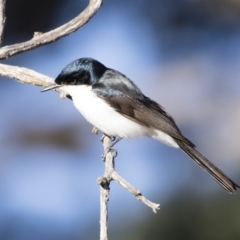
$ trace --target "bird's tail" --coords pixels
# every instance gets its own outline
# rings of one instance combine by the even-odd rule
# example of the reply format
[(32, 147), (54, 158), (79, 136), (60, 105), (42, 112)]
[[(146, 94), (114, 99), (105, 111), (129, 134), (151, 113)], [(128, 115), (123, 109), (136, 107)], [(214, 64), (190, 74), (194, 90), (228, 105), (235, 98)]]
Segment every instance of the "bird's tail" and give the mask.
[(205, 170), (210, 173), (213, 178), (229, 193), (234, 193), (240, 186), (238, 185), (227, 176), (219, 169), (212, 163), (202, 155), (193, 147), (188, 145), (187, 143), (183, 142), (180, 140), (175, 139), (180, 148), (195, 162)]

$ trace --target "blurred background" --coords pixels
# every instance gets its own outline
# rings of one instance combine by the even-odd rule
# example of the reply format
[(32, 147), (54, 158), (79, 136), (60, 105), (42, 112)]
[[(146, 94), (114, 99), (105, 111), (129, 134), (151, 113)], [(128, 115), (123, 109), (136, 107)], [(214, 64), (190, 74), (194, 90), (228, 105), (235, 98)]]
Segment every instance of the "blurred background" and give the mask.
[[(196, 144), (199, 150), (238, 183), (240, 183), (240, 80), (240, 2), (235, 0), (149, 0), (113, 1), (105, 0), (103, 6), (91, 21), (75, 33), (49, 45), (9, 58), (2, 63), (26, 67), (55, 78), (66, 64), (80, 57), (94, 57), (109, 67), (121, 71), (134, 81), (146, 95), (160, 103), (173, 115), (183, 134)], [(61, 100), (56, 92), (40, 93), (41, 88), (33, 86), (20, 84), (13, 79), (1, 78), (0, 85), (0, 213), (0, 240), (52, 240), (99, 239), (99, 187), (96, 183), (96, 179), (103, 174), (104, 166), (101, 159), (102, 147), (100, 136), (91, 134), (92, 126), (84, 120), (69, 100)], [(109, 231), (110, 239), (120, 240), (129, 239), (139, 240), (152, 239), (230, 240), (240, 239), (240, 195), (229, 195), (205, 172), (196, 165), (182, 151), (171, 148), (151, 139), (144, 139), (123, 140), (115, 147), (119, 153), (116, 162), (116, 168), (119, 173), (151, 200), (161, 204), (161, 210), (156, 214), (115, 183), (111, 183), (111, 192), (109, 206)], [(4, 37), (4, 45), (16, 43), (31, 39), (35, 31), (45, 32), (53, 29), (68, 21), (77, 15), (86, 7), (89, 1), (39, 0), (8, 0), (6, 7), (6, 25)]]

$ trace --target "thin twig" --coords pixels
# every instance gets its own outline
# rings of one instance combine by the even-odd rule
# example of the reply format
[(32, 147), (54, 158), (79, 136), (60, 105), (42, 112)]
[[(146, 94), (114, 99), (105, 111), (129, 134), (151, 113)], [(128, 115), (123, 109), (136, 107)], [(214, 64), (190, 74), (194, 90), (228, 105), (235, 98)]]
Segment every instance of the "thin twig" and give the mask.
[(5, 24), (6, 19), (5, 14), (5, 6), (6, 0), (0, 0), (0, 47), (2, 46), (3, 36), (3, 35)]
[(4, 59), (17, 54), (39, 47), (43, 45), (48, 44), (59, 39), (60, 38), (68, 35), (73, 32), (74, 32), (89, 21), (95, 14), (101, 6), (102, 4), (102, 0), (89, 0), (89, 4), (86, 9), (82, 12), (76, 17), (67, 23), (51, 31), (41, 34), (37, 34), (30, 40), (25, 42), (7, 46), (0, 49), (0, 59)]
[[(107, 240), (108, 238), (108, 205), (110, 188), (111, 176), (111, 174), (114, 169), (114, 153), (110, 150), (106, 155), (105, 160), (104, 158), (105, 164), (105, 171), (103, 176), (98, 178), (97, 182), (100, 186), (100, 240)], [(105, 152), (111, 145), (111, 141), (110, 137), (104, 135), (101, 139), (103, 143), (104, 151)]]
[(157, 213), (157, 209), (158, 211), (160, 208), (160, 204), (157, 204), (152, 202), (143, 196), (139, 190), (134, 187), (124, 179), (115, 171), (113, 171), (111, 175), (112, 180), (114, 180), (120, 185), (126, 189), (130, 192), (139, 200), (152, 209), (154, 213)]
[(20, 67), (3, 64), (0, 64), (0, 75), (6, 77), (15, 79), (21, 83), (25, 84), (29, 84), (43, 87), (47, 87), (53, 83), (53, 79), (37, 72), (27, 68)]
[[(27, 68), (20, 67), (3, 64), (0, 64), (0, 75), (6, 77), (15, 79), (19, 82), (25, 84), (29, 84), (37, 86), (46, 87), (47, 87), (54, 83), (53, 82), (54, 80), (53, 79), (49, 77), (32, 70)], [(60, 93), (60, 96), (63, 100), (66, 96), (66, 93), (59, 88), (54, 90), (55, 91), (59, 93)]]
[[(103, 238), (99, 238), (102, 240), (103, 239), (107, 239), (107, 206), (109, 198), (109, 189), (110, 181), (114, 180), (120, 185), (126, 189), (130, 192), (139, 200), (152, 209), (154, 213), (158, 213), (157, 212), (160, 208), (160, 204), (153, 203), (142, 195), (141, 192), (134, 187), (123, 178), (115, 171), (114, 162), (114, 155), (115, 157), (114, 150), (113, 151), (109, 151), (106, 156), (105, 163), (105, 172), (103, 177), (98, 178), (98, 182), (101, 186), (101, 195), (100, 199), (101, 211), (100, 221), (101, 231)], [(102, 138), (104, 149), (104, 151), (109, 148), (110, 145), (111, 147), (111, 139), (107, 136), (104, 135)]]
[(97, 183), (100, 184), (101, 188), (100, 186), (100, 240), (107, 240), (108, 238), (108, 204), (107, 204), (109, 200), (109, 183), (107, 179), (103, 177), (99, 177), (101, 178), (98, 178)]

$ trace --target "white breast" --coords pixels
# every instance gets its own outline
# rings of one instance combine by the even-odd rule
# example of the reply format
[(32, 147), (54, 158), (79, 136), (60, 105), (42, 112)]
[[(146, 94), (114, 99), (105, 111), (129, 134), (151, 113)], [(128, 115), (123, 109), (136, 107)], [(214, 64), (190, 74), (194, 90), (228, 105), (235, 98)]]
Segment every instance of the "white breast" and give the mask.
[(88, 122), (95, 126), (103, 132), (111, 136), (116, 136), (126, 138), (131, 138), (135, 137), (146, 136), (154, 138), (174, 147), (179, 147), (176, 143), (171, 137), (160, 131), (145, 127), (138, 124), (134, 122), (123, 116), (117, 112), (102, 99), (96, 96), (92, 90), (91, 86), (82, 85), (76, 86), (72, 86), (68, 85), (63, 87), (62, 86), (63, 90), (72, 96), (73, 102), (76, 108), (78, 109)]

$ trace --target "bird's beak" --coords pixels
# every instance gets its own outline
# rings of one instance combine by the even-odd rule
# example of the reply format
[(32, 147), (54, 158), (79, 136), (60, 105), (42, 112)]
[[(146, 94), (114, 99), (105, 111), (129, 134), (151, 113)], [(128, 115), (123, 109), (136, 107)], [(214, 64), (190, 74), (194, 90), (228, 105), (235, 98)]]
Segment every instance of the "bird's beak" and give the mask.
[(55, 85), (52, 85), (41, 90), (41, 92), (43, 92), (55, 89), (61, 87), (61, 85), (53, 84)]

